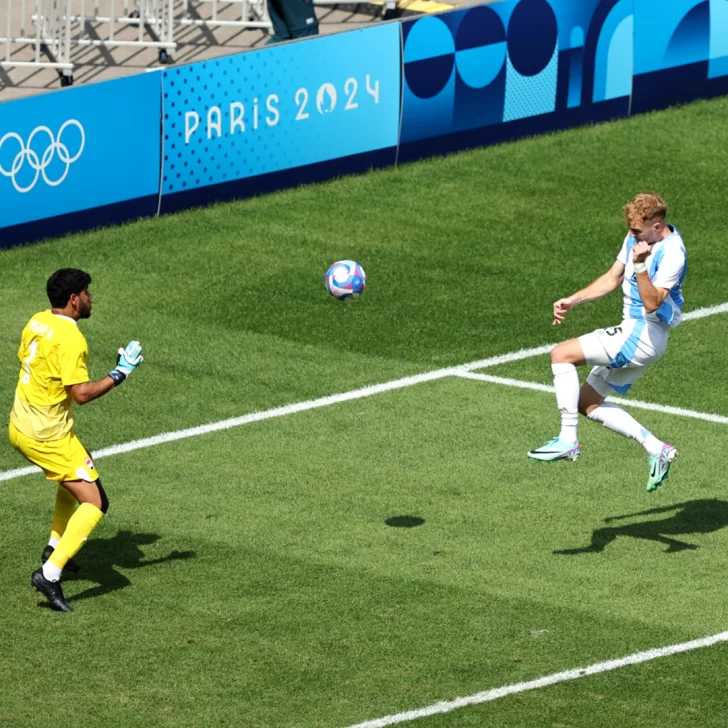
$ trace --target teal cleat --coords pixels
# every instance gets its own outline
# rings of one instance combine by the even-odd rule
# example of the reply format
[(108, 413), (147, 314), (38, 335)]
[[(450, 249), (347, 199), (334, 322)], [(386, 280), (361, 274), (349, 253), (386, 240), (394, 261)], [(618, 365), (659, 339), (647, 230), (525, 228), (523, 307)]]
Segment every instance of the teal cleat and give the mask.
[(580, 447), (579, 443), (568, 443), (557, 437), (551, 440), (541, 447), (528, 452), (528, 457), (535, 460), (550, 462), (564, 459), (574, 461), (579, 457), (580, 451)]
[(659, 454), (649, 457), (649, 477), (646, 491), (653, 492), (668, 478), (670, 467), (677, 457), (678, 453), (675, 447), (668, 443), (664, 443)]

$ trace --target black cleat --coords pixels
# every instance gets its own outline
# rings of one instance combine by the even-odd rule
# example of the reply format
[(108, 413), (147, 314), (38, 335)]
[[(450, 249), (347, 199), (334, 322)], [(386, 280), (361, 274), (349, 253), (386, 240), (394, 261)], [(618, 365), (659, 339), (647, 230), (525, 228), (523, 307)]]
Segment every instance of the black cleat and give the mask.
[(52, 608), (57, 611), (70, 612), (73, 610), (69, 603), (65, 600), (60, 583), (59, 581), (53, 582), (46, 579), (43, 574), (42, 569), (38, 569), (31, 574), (31, 585), (48, 599)]
[[(63, 570), (67, 572), (74, 573), (78, 573), (80, 570), (80, 566), (73, 559), (69, 559), (65, 566)], [(47, 561), (55, 550), (53, 546), (47, 545), (43, 551), (41, 559), (43, 565)]]

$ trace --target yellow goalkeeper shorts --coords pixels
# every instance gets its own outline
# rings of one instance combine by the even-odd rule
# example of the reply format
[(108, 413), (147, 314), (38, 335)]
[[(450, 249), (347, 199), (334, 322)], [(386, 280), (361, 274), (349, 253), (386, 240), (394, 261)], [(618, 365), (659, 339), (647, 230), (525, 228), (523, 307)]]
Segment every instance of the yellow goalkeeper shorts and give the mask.
[(61, 482), (81, 480), (94, 483), (99, 477), (89, 454), (72, 431), (59, 440), (47, 441), (38, 441), (28, 437), (16, 429), (14, 425), (9, 423), (9, 439), (13, 447), (28, 460), (42, 469), (47, 479), (56, 482)]

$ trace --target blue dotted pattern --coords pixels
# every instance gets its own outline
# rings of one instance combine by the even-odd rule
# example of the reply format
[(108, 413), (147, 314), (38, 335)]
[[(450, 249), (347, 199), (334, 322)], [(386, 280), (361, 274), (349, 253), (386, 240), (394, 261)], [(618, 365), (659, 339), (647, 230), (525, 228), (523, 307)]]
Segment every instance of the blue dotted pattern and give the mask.
[(397, 145), (399, 118), (400, 81), (390, 70), (399, 66), (399, 25), (389, 24), (275, 47), (271, 47), (164, 71), (164, 154), (162, 191), (166, 194), (287, 169)]
[(503, 118), (504, 122), (515, 120), (555, 111), (558, 68), (558, 49), (554, 49), (551, 60), (541, 72), (533, 76), (522, 76), (514, 68), (509, 59), (507, 63), (506, 88)]

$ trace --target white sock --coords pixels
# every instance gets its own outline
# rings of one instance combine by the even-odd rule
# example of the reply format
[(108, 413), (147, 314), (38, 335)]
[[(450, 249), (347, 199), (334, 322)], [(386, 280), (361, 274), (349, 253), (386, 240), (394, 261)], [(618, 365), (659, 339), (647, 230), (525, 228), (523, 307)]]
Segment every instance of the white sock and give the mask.
[(48, 545), (52, 546), (55, 549), (58, 544), (60, 540), (61, 539), (53, 538), (49, 538)]
[(650, 455), (658, 455), (661, 451), (664, 443), (658, 439), (651, 433), (644, 429), (641, 429), (644, 438), (640, 443)]
[(619, 406), (605, 402), (595, 409), (588, 415), (589, 419), (600, 422), (607, 428), (628, 438), (633, 439), (640, 443), (650, 455), (656, 455), (660, 453), (663, 443), (643, 427), (628, 413)]
[(49, 581), (59, 581), (61, 576), (61, 570), (57, 566), (53, 565), (49, 559), (43, 565), (42, 569), (44, 577)]
[(558, 410), (559, 408), (561, 416), (561, 431), (559, 437), (567, 443), (572, 444), (577, 443), (578, 406), (580, 387), (578, 373), (575, 365), (568, 363), (551, 363)]

